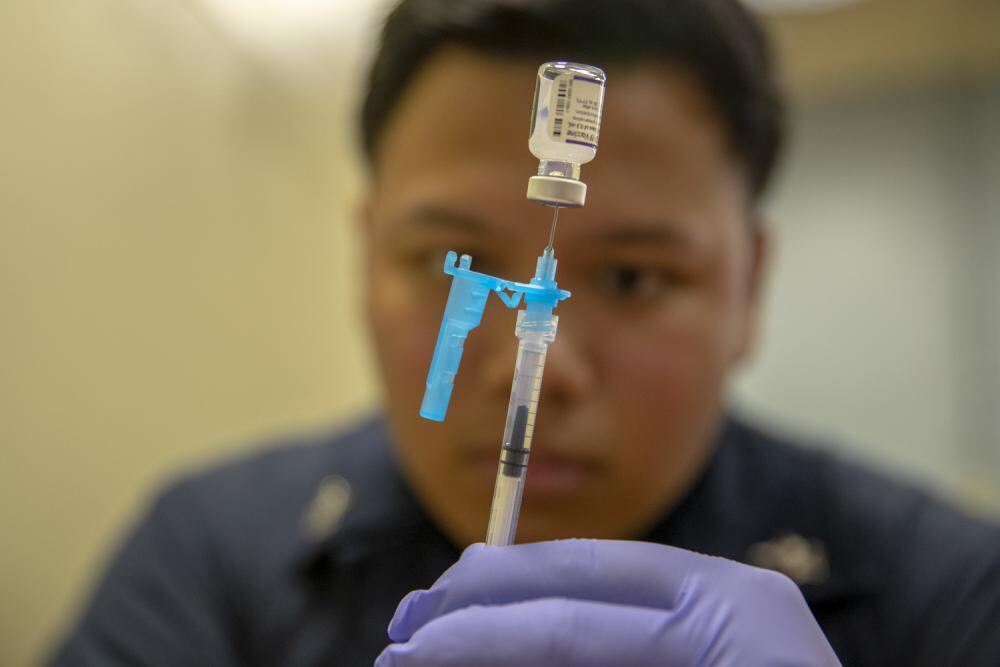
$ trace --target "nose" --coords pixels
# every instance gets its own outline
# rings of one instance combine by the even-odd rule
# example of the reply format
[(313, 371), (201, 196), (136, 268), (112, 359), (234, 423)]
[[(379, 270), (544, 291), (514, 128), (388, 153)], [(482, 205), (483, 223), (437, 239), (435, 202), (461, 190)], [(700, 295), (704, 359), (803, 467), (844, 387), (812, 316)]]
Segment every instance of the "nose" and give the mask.
[(565, 327), (561, 321), (556, 340), (548, 347), (541, 392), (540, 404), (553, 411), (564, 411), (583, 401), (596, 387), (596, 376), (593, 364), (586, 353), (586, 345), (579, 327), (574, 327), (569, 322)]
[(480, 389), (490, 401), (505, 405), (511, 388), (518, 342), (515, 336), (516, 311), (508, 309), (497, 301), (491, 299), (486, 311), (480, 333), (478, 360)]
[[(565, 410), (580, 402), (595, 388), (596, 376), (592, 362), (586, 353), (586, 342), (579, 327), (574, 327), (571, 321), (565, 324), (560, 322), (555, 341), (548, 347), (543, 375), (540, 402), (547, 410), (560, 411)], [(489, 339), (488, 347), (484, 346), (480, 379), (489, 398), (505, 405), (510, 396), (518, 343), (514, 335), (515, 315), (511, 310), (510, 316), (498, 318), (491, 322), (487, 335)]]

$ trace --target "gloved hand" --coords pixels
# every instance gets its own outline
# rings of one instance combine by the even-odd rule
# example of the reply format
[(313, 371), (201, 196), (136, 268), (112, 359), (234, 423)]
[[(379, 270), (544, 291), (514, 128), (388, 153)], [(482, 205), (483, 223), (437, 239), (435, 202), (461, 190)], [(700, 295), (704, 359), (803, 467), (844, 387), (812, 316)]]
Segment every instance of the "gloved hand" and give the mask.
[(402, 600), (388, 629), (393, 643), (379, 656), (375, 667), (578, 666), (673, 666), (807, 667), (840, 665), (796, 586), (785, 576), (723, 559), (649, 543), (596, 540), (565, 540), (504, 547), (470, 546), (430, 589), (412, 592)]

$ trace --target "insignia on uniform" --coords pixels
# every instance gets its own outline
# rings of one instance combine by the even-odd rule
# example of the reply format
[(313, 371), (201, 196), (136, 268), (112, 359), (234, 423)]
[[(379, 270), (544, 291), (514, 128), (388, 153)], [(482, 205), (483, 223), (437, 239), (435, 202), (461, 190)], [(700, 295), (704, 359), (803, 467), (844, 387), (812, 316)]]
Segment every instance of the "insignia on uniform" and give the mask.
[(786, 575), (798, 585), (823, 583), (829, 577), (829, 563), (826, 549), (823, 543), (815, 539), (809, 539), (797, 534), (789, 534), (754, 544), (748, 550), (748, 561), (751, 565), (776, 571)]
[(306, 538), (315, 541), (323, 540), (334, 534), (338, 528), (341, 520), (350, 504), (351, 494), (351, 487), (347, 480), (337, 475), (333, 475), (324, 478), (319, 484), (315, 495), (309, 506), (302, 516), (300, 524), (301, 529)]

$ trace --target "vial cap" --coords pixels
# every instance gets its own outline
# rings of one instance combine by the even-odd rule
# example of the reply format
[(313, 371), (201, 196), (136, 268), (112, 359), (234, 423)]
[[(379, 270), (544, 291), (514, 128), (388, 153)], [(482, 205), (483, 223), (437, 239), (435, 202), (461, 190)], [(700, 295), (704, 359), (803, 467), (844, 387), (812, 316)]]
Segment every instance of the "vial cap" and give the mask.
[(582, 207), (585, 203), (587, 188), (586, 184), (581, 181), (553, 176), (534, 176), (529, 179), (527, 191), (527, 198), (540, 203), (553, 206), (568, 207)]

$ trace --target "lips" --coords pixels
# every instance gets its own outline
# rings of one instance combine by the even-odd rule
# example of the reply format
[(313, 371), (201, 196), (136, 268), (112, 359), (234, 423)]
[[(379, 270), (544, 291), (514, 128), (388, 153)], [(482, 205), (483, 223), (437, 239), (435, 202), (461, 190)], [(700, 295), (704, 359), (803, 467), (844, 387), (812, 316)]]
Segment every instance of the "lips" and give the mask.
[[(585, 491), (587, 486), (595, 482), (601, 471), (601, 464), (595, 459), (574, 454), (570, 455), (549, 451), (544, 444), (540, 444), (536, 441), (533, 445), (525, 481), (524, 497), (555, 498), (562, 496), (569, 496)], [(476, 476), (481, 478), (483, 483), (489, 483), (496, 475), (500, 451), (500, 447), (490, 448), (478, 448), (464, 457)]]
[(572, 495), (584, 491), (588, 485), (594, 482), (599, 473), (599, 467), (593, 462), (584, 460), (538, 453), (531, 456), (525, 482), (525, 495), (530, 497), (537, 496), (559, 496)]

